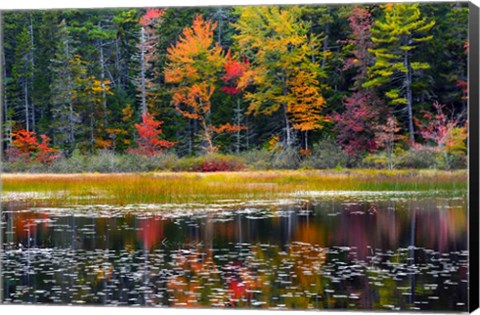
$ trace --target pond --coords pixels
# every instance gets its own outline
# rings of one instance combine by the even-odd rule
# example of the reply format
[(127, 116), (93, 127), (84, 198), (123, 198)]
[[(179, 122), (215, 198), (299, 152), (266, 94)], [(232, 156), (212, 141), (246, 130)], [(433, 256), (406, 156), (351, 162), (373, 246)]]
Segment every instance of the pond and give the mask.
[(3, 228), (4, 252), (2, 275), (3, 303), (44, 304), (144, 305), (151, 306), (264, 308), (275, 309), (351, 309), (467, 311), (468, 286), (467, 215), (467, 198), (418, 197), (386, 198), (344, 198), (299, 199), (288, 202), (214, 207), (210, 211), (174, 208), (159, 210), (153, 205), (109, 206), (97, 205), (56, 208), (29, 207), (13, 202), (5, 203), (3, 211)]

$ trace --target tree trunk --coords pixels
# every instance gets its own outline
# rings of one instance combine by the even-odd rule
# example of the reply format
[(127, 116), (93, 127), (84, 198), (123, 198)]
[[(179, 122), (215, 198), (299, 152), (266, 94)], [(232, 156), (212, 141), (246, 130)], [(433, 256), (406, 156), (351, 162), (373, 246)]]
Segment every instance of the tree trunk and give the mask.
[[(215, 152), (215, 147), (214, 149), (213, 142), (211, 132), (209, 128), (209, 122), (208, 124), (210, 114), (209, 110), (202, 118), (201, 120), (202, 126), (204, 130), (204, 136), (208, 146), (207, 151), (208, 149), (208, 153), (212, 153)], [(200, 108), (204, 108), (202, 101), (200, 99)]]
[(212, 153), (215, 152), (215, 148), (214, 148), (212, 139), (211, 134), (208, 127), (207, 123), (205, 119), (202, 119), (202, 127), (204, 128), (204, 132), (205, 140), (207, 141), (208, 149), (207, 147), (208, 153)]
[[(68, 141), (70, 146), (73, 147), (74, 141), (74, 120), (73, 101), (73, 97), (72, 93), (73, 87), (73, 79), (71, 75), (70, 71), (68, 71), (67, 79), (68, 93), (69, 118), (69, 126)], [(65, 56), (68, 61), (69, 59), (69, 43), (67, 38), (65, 45)]]
[[(321, 66), (323, 70), (326, 66), (326, 52), (328, 48), (328, 38), (330, 30), (330, 24), (327, 23), (325, 31), (325, 37), (323, 41), (323, 45), (322, 50), (323, 53), (321, 65)], [(329, 15), (330, 13), (330, 8), (328, 11)]]
[(245, 123), (246, 129), (246, 150), (250, 149), (249, 148), (249, 141), (250, 133), (249, 126), (248, 115), (246, 115)]
[(90, 148), (92, 155), (94, 151), (95, 138), (94, 137), (94, 120), (93, 113), (94, 111), (92, 107), (90, 110)]
[(192, 119), (190, 119), (189, 122), (189, 128), (188, 133), (189, 135), (188, 150), (189, 155), (192, 155), (193, 151), (193, 142), (194, 134), (193, 125), (194, 123)]
[[(0, 96), (3, 100), (3, 104), (5, 136), (7, 140), (6, 143), (7, 149), (11, 144), (11, 125), (9, 121), (8, 110), (8, 100), (6, 92), (6, 80), (7, 76), (6, 69), (5, 50), (3, 45), (0, 45), (0, 47), (2, 54), (1, 67), (2, 65), (2, 75), (3, 77), (1, 91)], [(1, 12), (0, 15), (0, 37), (2, 36), (1, 25), (2, 20), (1, 17)]]
[(412, 144), (415, 143), (414, 130), (413, 122), (412, 99), (412, 92), (411, 88), (412, 80), (412, 70), (408, 56), (408, 51), (405, 51), (404, 60), (404, 65), (407, 70), (405, 82), (406, 94), (407, 104), (408, 118), (409, 134), (410, 140)]
[[(292, 138), (291, 133), (290, 124), (288, 116), (288, 111), (287, 104), (283, 103), (284, 115), (285, 126), (286, 140), (286, 144), (287, 148), (291, 148), (292, 144)], [(286, 96), (287, 94), (287, 89), (286, 76), (284, 72), (282, 74), (283, 91), (283, 95)]]
[(308, 150), (308, 130), (305, 130), (305, 150)]
[(30, 15), (30, 31), (31, 43), (30, 56), (31, 70), (32, 72), (30, 80), (31, 96), (31, 108), (32, 112), (31, 113), (32, 131), (34, 132), (36, 131), (35, 122), (35, 109), (33, 96), (35, 77), (35, 67), (34, 52), (35, 50), (34, 41), (33, 24), (32, 15)]
[(121, 60), (121, 51), (119, 45), (119, 38), (117, 35), (115, 42), (115, 62), (117, 86), (120, 86), (123, 91), (125, 88), (123, 84), (122, 75), (122, 68), (120, 60)]
[[(241, 139), (241, 131), (239, 128), (236, 133), (236, 141), (237, 139), (236, 146), (236, 153), (238, 154), (240, 153)], [(240, 99), (241, 98), (237, 97), (237, 109), (236, 107), (237, 115), (237, 120), (236, 122), (239, 127), (241, 123), (241, 112), (240, 103)]]
[(223, 20), (219, 19), (218, 26), (218, 44), (221, 48), (221, 44), (222, 28), (222, 21)]
[(142, 115), (146, 113), (147, 109), (146, 108), (146, 98), (145, 77), (145, 31), (143, 26), (141, 29), (141, 109)]
[(287, 107), (285, 103), (283, 107), (284, 109), (285, 128), (286, 136), (286, 144), (287, 148), (291, 148), (292, 144), (292, 138), (291, 133), (290, 124), (288, 116)]
[(104, 60), (103, 41), (99, 39), (99, 48), (100, 52), (99, 57), (99, 61), (101, 70), (100, 75), (102, 94), (103, 119), (104, 128), (108, 127), (107, 126), (107, 101), (106, 97), (105, 78), (105, 69)]
[(393, 169), (393, 158), (392, 154), (393, 154), (394, 141), (395, 137), (394, 132), (393, 130), (394, 126), (392, 126), (392, 131), (390, 131), (390, 139), (388, 139), (386, 145), (388, 169), (391, 170)]
[(25, 118), (26, 130), (29, 131), (30, 131), (30, 127), (29, 120), (30, 122), (29, 116), (29, 112), (28, 95), (28, 82), (26, 76), (23, 81), (24, 81), (24, 98), (25, 114)]

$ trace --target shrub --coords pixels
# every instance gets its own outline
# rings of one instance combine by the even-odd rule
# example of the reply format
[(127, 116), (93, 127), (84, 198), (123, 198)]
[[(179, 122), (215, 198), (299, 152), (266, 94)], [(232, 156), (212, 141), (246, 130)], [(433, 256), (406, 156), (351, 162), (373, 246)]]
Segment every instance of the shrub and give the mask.
[(245, 165), (250, 168), (257, 170), (264, 170), (272, 168), (271, 162), (272, 160), (273, 154), (264, 148), (265, 149), (255, 149), (244, 152), (241, 153), (240, 157), (245, 161)]
[(9, 147), (9, 148), (5, 150), (5, 158), (6, 162), (14, 162), (21, 161), (25, 163), (27, 163), (30, 159), (28, 154), (26, 154), (16, 147)]
[(434, 149), (430, 147), (424, 146), (418, 146), (416, 147), (412, 147), (405, 153), (401, 155), (396, 156), (395, 163), (398, 168), (435, 168), (438, 163), (438, 155)]
[(300, 155), (297, 150), (288, 148), (284, 148), (283, 150), (279, 152), (274, 154), (273, 156), (271, 165), (273, 169), (295, 169), (299, 167), (300, 166), (300, 162), (301, 160)]
[(378, 154), (369, 154), (364, 157), (362, 161), (362, 167), (378, 169), (384, 169), (388, 168), (388, 158), (386, 154), (384, 153), (380, 153)]
[(344, 152), (340, 146), (336, 144), (334, 138), (328, 137), (321, 140), (313, 145), (311, 155), (307, 156), (301, 163), (300, 166), (304, 168), (323, 169), (332, 169), (338, 167), (352, 167), (358, 165), (355, 157)]
[(243, 159), (239, 157), (226, 155), (216, 154), (208, 154), (203, 156), (197, 157), (182, 158), (175, 163), (173, 169), (177, 171), (185, 171), (206, 172), (229, 171), (236, 171), (240, 170), (244, 168), (244, 163)]
[(450, 161), (450, 168), (453, 169), (466, 169), (468, 165), (468, 157), (465, 155), (455, 155), (454, 157), (453, 155)]

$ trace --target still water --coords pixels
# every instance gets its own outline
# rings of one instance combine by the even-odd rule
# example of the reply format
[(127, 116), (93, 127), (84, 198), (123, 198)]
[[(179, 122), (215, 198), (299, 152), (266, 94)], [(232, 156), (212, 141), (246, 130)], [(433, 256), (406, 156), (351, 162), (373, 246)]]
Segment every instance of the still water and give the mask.
[(187, 216), (183, 210), (155, 211), (155, 205), (119, 207), (97, 205), (72, 208), (33, 208), (11, 203), (3, 206), (3, 225), (4, 253), (2, 275), (3, 303), (139, 305), (186, 307), (224, 307), (290, 309), (335, 309), (425, 310), (466, 311), (468, 290), (467, 214), (465, 198), (420, 198), (414, 197), (383, 200), (305, 200), (266, 206), (220, 208), (213, 211), (189, 211)]

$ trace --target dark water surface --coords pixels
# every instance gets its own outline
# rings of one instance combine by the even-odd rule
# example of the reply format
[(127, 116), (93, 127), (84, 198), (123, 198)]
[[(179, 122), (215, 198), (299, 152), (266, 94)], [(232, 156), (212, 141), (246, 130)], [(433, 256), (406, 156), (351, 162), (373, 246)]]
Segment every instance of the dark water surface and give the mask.
[(159, 212), (140, 210), (133, 206), (121, 208), (97, 206), (78, 208), (25, 208), (11, 203), (4, 205), (3, 229), (4, 253), (2, 276), (3, 303), (97, 304), (205, 307), (226, 307), (292, 309), (333, 309), (432, 310), (466, 311), (468, 288), (467, 215), (465, 198), (412, 198), (377, 201), (354, 201), (342, 200), (300, 201), (279, 206), (262, 206), (221, 210), (206, 213), (201, 211), (185, 216), (182, 211)]

